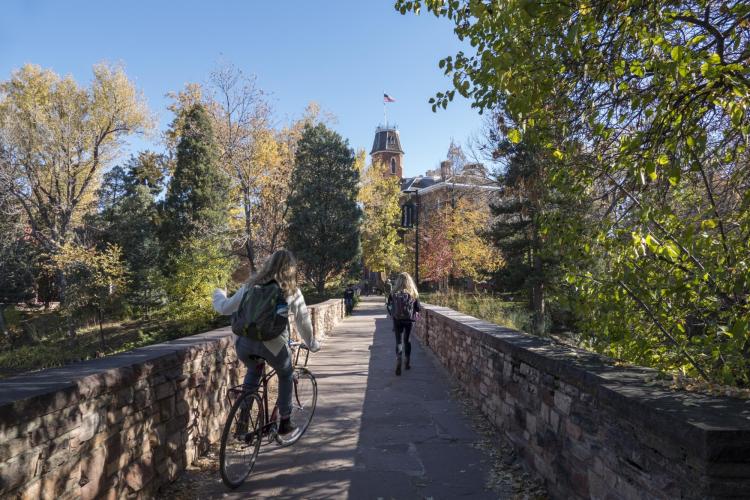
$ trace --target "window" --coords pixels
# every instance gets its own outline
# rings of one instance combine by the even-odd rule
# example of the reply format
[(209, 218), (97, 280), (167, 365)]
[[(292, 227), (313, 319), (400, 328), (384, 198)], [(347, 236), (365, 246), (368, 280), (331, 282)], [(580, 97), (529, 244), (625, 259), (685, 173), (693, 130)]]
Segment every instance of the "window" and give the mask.
[(391, 170), (391, 174), (395, 175), (397, 171), (396, 162), (395, 158), (391, 158), (390, 162)]

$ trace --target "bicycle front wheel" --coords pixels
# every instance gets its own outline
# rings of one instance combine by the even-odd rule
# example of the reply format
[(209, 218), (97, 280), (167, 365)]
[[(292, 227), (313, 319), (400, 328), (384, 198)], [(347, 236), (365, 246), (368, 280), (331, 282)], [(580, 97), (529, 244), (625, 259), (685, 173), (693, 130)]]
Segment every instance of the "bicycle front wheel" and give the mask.
[(223, 482), (230, 488), (237, 488), (243, 483), (253, 470), (262, 440), (262, 433), (265, 421), (262, 401), (257, 392), (245, 392), (232, 405), (223, 430), (220, 448), (220, 471)]
[(313, 375), (305, 368), (299, 367), (294, 369), (293, 380), (292, 411), (291, 415), (292, 421), (297, 427), (296, 430), (286, 435), (277, 435), (276, 438), (278, 443), (282, 446), (288, 446), (293, 444), (299, 440), (308, 428), (313, 417), (315, 411), (317, 400), (317, 384)]

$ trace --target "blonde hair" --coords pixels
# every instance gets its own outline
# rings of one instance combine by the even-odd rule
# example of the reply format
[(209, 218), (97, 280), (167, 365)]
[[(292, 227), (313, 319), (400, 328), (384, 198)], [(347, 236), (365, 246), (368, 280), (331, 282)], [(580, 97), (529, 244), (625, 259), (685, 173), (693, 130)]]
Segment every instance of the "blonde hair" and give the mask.
[(271, 281), (276, 281), (286, 297), (294, 295), (297, 291), (297, 265), (296, 260), (292, 253), (285, 249), (280, 249), (273, 253), (264, 263), (260, 270), (249, 278), (248, 285), (252, 286), (265, 284)]
[(419, 295), (417, 288), (411, 276), (405, 272), (401, 272), (398, 276), (394, 285), (393, 293), (395, 293), (403, 291), (409, 295), (414, 299), (417, 299)]

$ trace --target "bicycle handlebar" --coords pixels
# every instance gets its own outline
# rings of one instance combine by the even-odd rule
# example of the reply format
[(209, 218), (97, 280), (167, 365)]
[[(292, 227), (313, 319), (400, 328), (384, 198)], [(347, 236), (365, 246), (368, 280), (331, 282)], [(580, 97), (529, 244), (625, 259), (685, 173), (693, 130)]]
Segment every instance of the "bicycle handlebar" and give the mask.
[(293, 348), (295, 347), (299, 347), (306, 350), (309, 350), (309, 347), (302, 342), (298, 342), (290, 341), (289, 344), (289, 346)]

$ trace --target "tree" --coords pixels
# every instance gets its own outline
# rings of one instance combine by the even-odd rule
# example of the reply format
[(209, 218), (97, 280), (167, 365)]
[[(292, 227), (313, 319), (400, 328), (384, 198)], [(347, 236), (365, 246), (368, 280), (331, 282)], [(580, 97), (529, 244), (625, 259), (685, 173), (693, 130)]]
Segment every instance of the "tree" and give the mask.
[[(570, 224), (574, 217), (582, 217), (581, 211), (576, 211), (574, 202), (555, 189), (549, 179), (549, 172), (555, 170), (559, 161), (545, 148), (537, 143), (540, 137), (528, 130), (521, 141), (515, 144), (503, 137), (494, 146), (492, 156), (503, 164), (498, 179), (503, 188), (491, 207), (494, 217), (491, 235), (495, 245), (504, 257), (505, 264), (498, 274), (499, 284), (507, 290), (515, 292), (522, 291), (528, 292), (530, 308), (532, 312), (532, 334), (545, 335), (547, 324), (549, 294), (555, 289), (555, 281), (560, 278), (559, 250), (564, 250), (563, 246), (558, 247), (550, 241), (548, 228), (558, 224)], [(509, 128), (503, 122), (502, 116), (495, 114), (493, 118), (506, 133)]]
[[(543, 228), (574, 259), (565, 263), (566, 280), (578, 296), (579, 325), (590, 346), (611, 354), (714, 381), (750, 384), (750, 313), (747, 300), (750, 288), (745, 276), (750, 256), (747, 240), (750, 205), (747, 201), (747, 144), (750, 133), (750, 67), (745, 63), (750, 46), (745, 30), (750, 9), (746, 2), (681, 1), (628, 2), (602, 1), (568, 4), (533, 1), (497, 6), (474, 1), (398, 1), (401, 11), (426, 8), (455, 22), (457, 36), (471, 42), (477, 53), (445, 58), (440, 64), (453, 79), (454, 89), (436, 94), (433, 108), (446, 107), (456, 92), (473, 100), (473, 105), (482, 111), (501, 107), (518, 126), (507, 133), (510, 141), (518, 144), (527, 131), (543, 123), (554, 131), (542, 145), (564, 165), (549, 171), (550, 183), (591, 208), (582, 232), (579, 221), (569, 218)], [(584, 144), (586, 155), (577, 154)]]
[(14, 303), (29, 299), (34, 295), (35, 256), (29, 240), (24, 231), (24, 221), (22, 209), (19, 203), (7, 191), (0, 191), (0, 303)]
[(217, 163), (225, 172), (239, 196), (238, 205), (242, 207), (243, 223), (236, 241), (235, 246), (243, 249), (252, 271), (256, 270), (256, 239), (254, 234), (255, 222), (263, 219), (263, 214), (256, 211), (262, 188), (260, 179), (267, 174), (275, 171), (280, 159), (279, 148), (270, 125), (270, 107), (266, 101), (262, 91), (257, 87), (255, 78), (245, 76), (242, 71), (232, 65), (224, 65), (213, 71), (210, 77), (211, 88), (214, 92), (207, 107), (211, 110), (219, 157)]
[[(74, 240), (76, 231), (83, 223), (84, 217), (95, 209), (96, 193), (101, 173), (119, 153), (122, 136), (144, 131), (151, 123), (144, 99), (138, 93), (121, 68), (100, 64), (93, 67), (93, 80), (89, 88), (80, 87), (71, 77), (61, 78), (51, 71), (29, 64), (13, 73), (10, 80), (0, 84), (0, 174), (0, 188), (10, 193), (21, 206), (31, 236), (48, 255), (55, 255)], [(66, 275), (58, 271), (57, 280), (61, 301), (66, 302)], [(71, 324), (69, 329), (72, 336), (74, 332)]]
[(292, 176), (293, 191), (288, 201), (289, 211), (288, 246), (300, 260), (303, 272), (322, 295), (327, 281), (344, 270), (358, 254), (360, 243), (360, 228), (361, 211), (357, 204), (359, 173), (354, 167), (354, 153), (342, 137), (322, 124), (304, 126), (295, 156), (295, 164)]
[(163, 206), (163, 215), (161, 232), (163, 249), (166, 257), (177, 254), (179, 246), (182, 242), (200, 235), (215, 237), (226, 233), (229, 200), (227, 179), (217, 166), (217, 155), (210, 118), (202, 105), (196, 104), (186, 113), (179, 143), (177, 144), (175, 169), (169, 184)]
[(445, 203), (425, 220), (420, 230), (420, 272), (424, 279), (439, 282), (442, 289), (448, 286), (451, 279), (469, 278), (473, 280), (480, 280), (492, 275), (502, 263), (500, 255), (485, 236), (486, 230), (490, 223), (490, 214), (488, 209), (479, 202), (467, 197), (456, 197), (452, 203)]
[(450, 162), (450, 166), (452, 175), (457, 175), (461, 173), (463, 169), (467, 162), (466, 157), (460, 145), (456, 144), (452, 138), (451, 140), (448, 151), (446, 156), (446, 160)]
[(282, 129), (275, 132), (272, 137), (270, 133), (261, 134), (257, 150), (264, 166), (257, 181), (257, 196), (253, 219), (256, 237), (256, 248), (264, 256), (269, 255), (286, 244), (288, 233), (288, 221), (289, 207), (287, 202), (294, 188), (291, 182), (297, 148), (305, 127), (321, 123), (328, 124), (335, 122), (334, 116), (321, 110), (318, 104), (311, 102), (306, 107), (301, 117)]
[(116, 245), (121, 249), (131, 284), (125, 295), (130, 305), (146, 313), (160, 304), (163, 294), (161, 289), (159, 264), (162, 260), (159, 238), (159, 218), (157, 198), (163, 190), (164, 173), (166, 169), (166, 159), (161, 155), (146, 151), (130, 158), (124, 167), (119, 166), (111, 170), (106, 176), (100, 191), (104, 193), (122, 192), (117, 197), (100, 194), (99, 240)]
[[(389, 175), (390, 171), (389, 167), (383, 163), (374, 163), (364, 170), (364, 175), (359, 195), (359, 199), (363, 207), (363, 219), (361, 231), (363, 257), (365, 266), (372, 271), (388, 273), (400, 267), (405, 255), (405, 249), (398, 231), (401, 212), (400, 201), (401, 192), (399, 178)], [(358, 157), (358, 161), (364, 165), (364, 151)]]
[(112, 305), (115, 299), (121, 295), (126, 286), (127, 280), (127, 273), (122, 261), (122, 254), (120, 248), (115, 245), (106, 245), (102, 251), (98, 251), (94, 248), (75, 244), (65, 244), (59, 253), (54, 254), (52, 262), (55, 270), (62, 270), (68, 278), (68, 299), (62, 309), (64, 315), (70, 318), (80, 317), (88, 309), (93, 309), (95, 313), (100, 332), (100, 341), (103, 346), (105, 342), (103, 328), (103, 310)]
[(204, 327), (215, 317), (211, 301), (212, 292), (217, 287), (226, 287), (236, 261), (231, 254), (211, 239), (193, 237), (183, 241), (178, 253), (173, 257), (170, 269), (171, 274), (165, 278), (166, 293), (170, 299), (166, 307), (166, 313), (170, 318), (191, 322), (193, 330)]

